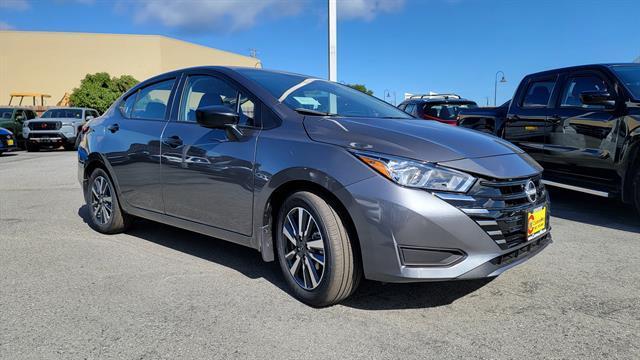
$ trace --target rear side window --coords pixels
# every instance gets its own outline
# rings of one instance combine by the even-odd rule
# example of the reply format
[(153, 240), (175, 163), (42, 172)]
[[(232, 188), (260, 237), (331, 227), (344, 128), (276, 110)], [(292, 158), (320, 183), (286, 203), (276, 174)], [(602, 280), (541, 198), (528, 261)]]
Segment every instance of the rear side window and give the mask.
[(587, 91), (607, 91), (608, 89), (605, 81), (594, 75), (585, 75), (583, 76), (579, 76), (571, 77), (568, 79), (563, 93), (561, 105), (563, 107), (601, 108), (605, 107), (602, 105), (587, 105), (583, 104), (580, 98), (580, 93)]
[(530, 83), (528, 87), (522, 102), (522, 107), (528, 108), (547, 107), (549, 103), (550, 98), (556, 83), (556, 80), (547, 79), (549, 80), (534, 81)]
[(412, 114), (410, 115), (415, 115), (416, 111), (416, 105), (414, 104), (407, 104), (406, 108), (403, 110), (407, 113)]
[[(138, 91), (136, 98), (131, 110), (130, 115), (131, 118), (156, 120), (164, 120), (167, 111), (168, 103), (172, 88), (175, 81), (176, 80), (172, 79), (153, 84), (143, 88)], [(125, 101), (125, 106), (129, 100)]]

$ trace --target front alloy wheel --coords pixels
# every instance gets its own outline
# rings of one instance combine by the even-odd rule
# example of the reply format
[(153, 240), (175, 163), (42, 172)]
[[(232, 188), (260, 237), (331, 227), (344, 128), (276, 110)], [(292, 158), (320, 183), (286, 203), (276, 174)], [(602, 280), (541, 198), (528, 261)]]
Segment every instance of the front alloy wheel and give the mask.
[(324, 274), (325, 264), (324, 245), (322, 235), (315, 219), (308, 211), (301, 207), (294, 207), (286, 216), (286, 221), (283, 227), (283, 235), (288, 241), (284, 244), (286, 261), (289, 271), (299, 286), (306, 290), (316, 289), (322, 280)]
[(360, 261), (355, 251), (357, 244), (347, 230), (346, 223), (333, 206), (320, 196), (306, 191), (300, 191), (289, 196), (280, 208), (277, 219), (276, 245), (280, 266), (286, 281), (294, 295), (302, 301), (313, 306), (325, 306), (337, 303), (351, 295), (358, 285), (361, 275)]

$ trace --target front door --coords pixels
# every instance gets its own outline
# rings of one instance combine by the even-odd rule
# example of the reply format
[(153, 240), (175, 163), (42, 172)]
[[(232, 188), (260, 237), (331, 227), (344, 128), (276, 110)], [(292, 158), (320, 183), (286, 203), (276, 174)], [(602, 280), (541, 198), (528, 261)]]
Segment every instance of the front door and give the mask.
[(615, 180), (616, 174), (614, 165), (617, 143), (616, 130), (619, 118), (616, 114), (615, 106), (608, 107), (604, 105), (591, 105), (583, 104), (580, 98), (580, 94), (585, 91), (607, 91), (615, 95), (613, 87), (602, 74), (594, 71), (582, 71), (568, 74), (564, 82), (561, 95), (556, 104), (554, 115), (550, 117), (547, 125), (548, 133), (547, 143), (545, 147), (545, 169), (549, 172), (563, 173), (570, 172), (571, 177), (580, 177), (586, 181), (592, 181), (605, 184)]
[(556, 75), (537, 78), (531, 78), (527, 80), (517, 93), (511, 105), (506, 121), (504, 138), (516, 144), (540, 163), (544, 163), (544, 147), (546, 135), (546, 122), (552, 111), (551, 101), (555, 93), (557, 79)]
[[(246, 235), (252, 235), (255, 148), (260, 129), (254, 119), (259, 119), (257, 100), (245, 94), (227, 80), (216, 76), (203, 74), (190, 74), (184, 80), (183, 90), (178, 110), (172, 114), (172, 120), (165, 129), (161, 146), (163, 189), (166, 214), (199, 223)], [(224, 105), (238, 112), (240, 119), (238, 125), (242, 135), (234, 134), (225, 129), (212, 129), (203, 127), (196, 122), (196, 109), (214, 105)]]

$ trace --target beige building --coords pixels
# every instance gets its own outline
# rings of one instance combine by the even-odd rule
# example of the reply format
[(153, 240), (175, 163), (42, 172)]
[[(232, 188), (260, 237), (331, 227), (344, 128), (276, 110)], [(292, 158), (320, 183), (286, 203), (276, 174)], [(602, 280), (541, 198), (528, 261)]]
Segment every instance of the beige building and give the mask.
[[(88, 73), (107, 72), (112, 76), (131, 75), (140, 81), (168, 71), (192, 66), (207, 65), (226, 65), (256, 67), (262, 67), (258, 59), (157, 35), (138, 35), (13, 31), (0, 31), (0, 102), (0, 106), (9, 103), (10, 93), (42, 93), (51, 95), (44, 105), (55, 105), (66, 93), (70, 93)], [(25, 100), (24, 105), (31, 105), (31, 99)]]

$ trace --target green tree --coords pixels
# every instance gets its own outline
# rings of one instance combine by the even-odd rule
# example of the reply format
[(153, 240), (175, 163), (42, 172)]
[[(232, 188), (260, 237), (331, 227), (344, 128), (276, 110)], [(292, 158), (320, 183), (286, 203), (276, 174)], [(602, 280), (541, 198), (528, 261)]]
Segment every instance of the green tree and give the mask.
[(70, 97), (70, 103), (72, 106), (93, 108), (102, 113), (107, 110), (109, 106), (125, 92), (133, 86), (137, 84), (138, 80), (129, 75), (123, 75), (120, 77), (111, 77), (106, 71), (101, 73), (87, 74), (81, 82), (79, 87), (74, 89)]
[(369, 95), (373, 95), (374, 92), (371, 90), (366, 88), (366, 86), (362, 84), (348, 84), (346, 85), (354, 89), (362, 92)]

